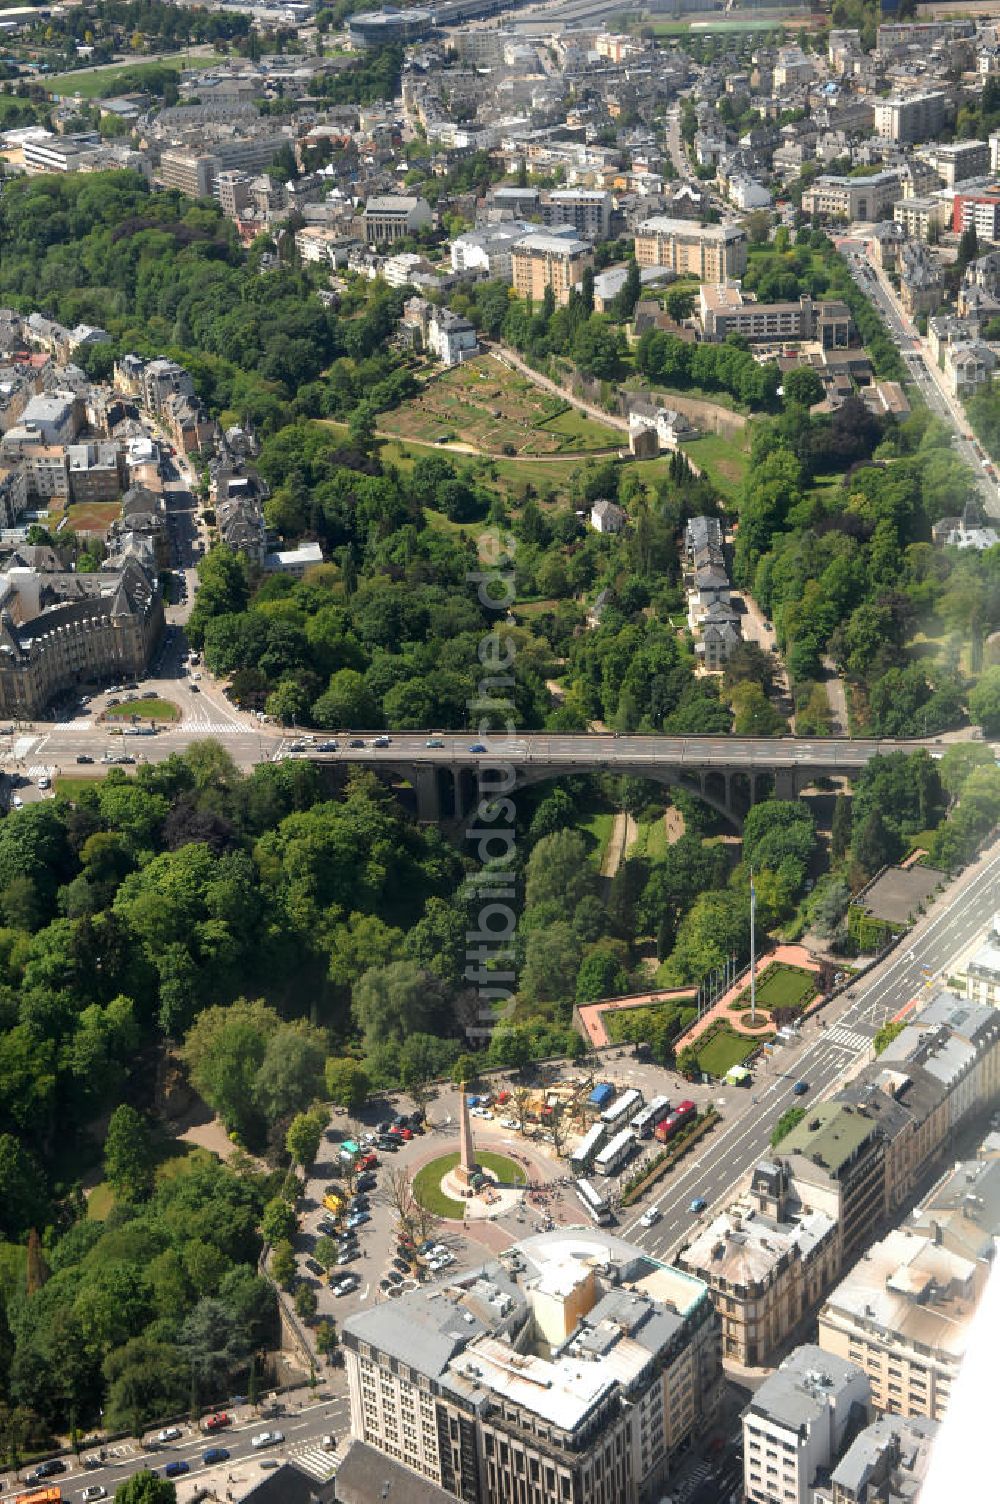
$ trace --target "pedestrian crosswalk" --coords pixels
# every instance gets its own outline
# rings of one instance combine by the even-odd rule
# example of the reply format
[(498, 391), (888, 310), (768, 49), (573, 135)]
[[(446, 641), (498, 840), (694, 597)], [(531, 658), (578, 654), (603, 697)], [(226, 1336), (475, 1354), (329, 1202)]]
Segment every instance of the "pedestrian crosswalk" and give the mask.
[(95, 722), (91, 719), (70, 718), (70, 719), (56, 722), (54, 726), (54, 731), (63, 731), (86, 732), (91, 731), (95, 729)]
[(216, 721), (185, 718), (180, 729), (187, 732), (194, 731), (209, 734), (219, 734), (231, 736), (238, 733), (255, 734), (254, 728), (249, 728), (229, 721)]
[(36, 780), (40, 777), (50, 777), (52, 771), (49, 765), (41, 764), (28, 766), (27, 775), (32, 781)]
[(842, 1025), (838, 1025), (828, 1030), (825, 1035), (826, 1042), (846, 1048), (856, 1053), (866, 1049), (871, 1045), (871, 1037)]
[[(290, 1450), (289, 1456), (298, 1468), (321, 1482), (327, 1481), (335, 1475), (341, 1459), (339, 1447), (336, 1452), (331, 1452), (316, 1444), (303, 1444)], [(347, 1442), (351, 1439), (348, 1433)]]

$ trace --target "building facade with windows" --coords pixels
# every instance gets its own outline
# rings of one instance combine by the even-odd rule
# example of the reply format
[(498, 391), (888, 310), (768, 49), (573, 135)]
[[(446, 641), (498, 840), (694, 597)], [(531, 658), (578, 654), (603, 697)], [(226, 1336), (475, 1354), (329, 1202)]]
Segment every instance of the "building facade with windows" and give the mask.
[(856, 1429), (870, 1417), (870, 1388), (865, 1374), (858, 1366), (810, 1344), (797, 1348), (756, 1391), (743, 1417), (744, 1461), (744, 1488), (749, 1504), (813, 1504), (813, 1483), (835, 1463), (852, 1428)]
[(512, 249), (512, 265), (513, 287), (518, 296), (541, 302), (547, 289), (551, 286), (557, 306), (568, 304), (570, 291), (581, 281), (584, 270), (593, 265), (593, 249), (590, 243), (572, 236), (538, 232), (524, 237)]
[(663, 266), (681, 276), (696, 276), (703, 282), (721, 283), (743, 276), (747, 263), (747, 237), (745, 228), (738, 224), (700, 225), (691, 221), (657, 216), (640, 223), (636, 230), (635, 253), (639, 266)]
[(119, 570), (99, 573), (39, 572), (30, 568), (13, 567), (0, 576), (0, 715), (23, 719), (37, 714), (57, 695), (81, 683), (141, 677), (162, 633), (164, 617), (162, 598), (157, 579), (132, 557), (125, 557)]
[(679, 1453), (707, 1422), (716, 1402), (720, 1368), (717, 1322), (704, 1284), (606, 1232), (565, 1229), (527, 1240), (445, 1287), (419, 1290), (351, 1317), (342, 1328), (354, 1435), (467, 1504), (564, 1504), (637, 1504), (660, 1493)]

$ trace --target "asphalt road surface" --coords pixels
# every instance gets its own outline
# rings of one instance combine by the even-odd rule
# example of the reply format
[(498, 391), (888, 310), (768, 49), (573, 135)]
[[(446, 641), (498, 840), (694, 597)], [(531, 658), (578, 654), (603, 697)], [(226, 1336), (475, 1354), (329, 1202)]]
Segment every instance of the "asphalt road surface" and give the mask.
[[(323, 1436), (333, 1434), (341, 1451), (349, 1432), (349, 1403), (341, 1377), (337, 1379), (342, 1392), (335, 1394), (329, 1381), (318, 1391), (328, 1398), (318, 1399), (307, 1389), (285, 1397), (280, 1414), (272, 1415), (266, 1400), (256, 1415), (245, 1405), (226, 1412), (234, 1416), (234, 1425), (209, 1435), (188, 1424), (180, 1424), (181, 1438), (146, 1451), (139, 1440), (106, 1443), (107, 1462), (101, 1467), (87, 1470), (76, 1456), (64, 1456), (68, 1471), (50, 1480), (62, 1488), (63, 1499), (78, 1504), (84, 1487), (103, 1486), (109, 1498), (130, 1475), (150, 1467), (162, 1475), (165, 1464), (183, 1460), (191, 1470), (176, 1480), (180, 1504), (211, 1474), (216, 1485), (225, 1485), (227, 1474), (238, 1469), (253, 1482), (267, 1475), (260, 1461), (296, 1459), (313, 1477), (330, 1477), (334, 1455), (322, 1449)], [(264, 1431), (281, 1430), (286, 1440), (280, 1445), (260, 1450), (253, 1449), (250, 1438)], [(22, 1481), (27, 1468), (18, 1475), (7, 1473), (1, 1477), (4, 1498), (31, 1488)], [(203, 1463), (203, 1455), (209, 1447), (223, 1447), (231, 1456), (226, 1462), (210, 1465)], [(82, 1444), (80, 1457), (95, 1456), (99, 1448)]]
[[(780, 1114), (800, 1102), (804, 1106), (835, 1094), (848, 1068), (869, 1057), (873, 1035), (889, 1019), (936, 980), (942, 986), (952, 963), (988, 924), (997, 906), (997, 884), (1000, 879), (1000, 842), (946, 893), (868, 982), (824, 1011), (825, 1029), (816, 1023), (807, 1026), (799, 1042), (776, 1051), (768, 1068), (756, 1066), (752, 1093), (757, 1099), (757, 1109), (716, 1130), (663, 1183), (664, 1191), (654, 1202), (661, 1209), (662, 1219), (647, 1231), (638, 1222), (644, 1206), (622, 1219), (622, 1234), (662, 1257), (675, 1250), (701, 1220), (708, 1220), (739, 1179), (770, 1149), (770, 1135)], [(699, 1217), (691, 1214), (691, 1202), (701, 1196), (709, 1206)], [(794, 1082), (806, 1080), (809, 1091), (801, 1100), (791, 1093)]]
[(970, 437), (969, 426), (959, 405), (949, 400), (930, 368), (932, 357), (914, 326), (906, 320), (875, 266), (870, 263), (864, 241), (847, 237), (838, 242), (855, 283), (874, 305), (881, 316), (889, 334), (899, 350), (908, 372), (930, 410), (952, 430), (954, 448), (972, 471), (986, 510), (993, 517), (1000, 517), (1000, 492), (984, 473), (981, 458)]

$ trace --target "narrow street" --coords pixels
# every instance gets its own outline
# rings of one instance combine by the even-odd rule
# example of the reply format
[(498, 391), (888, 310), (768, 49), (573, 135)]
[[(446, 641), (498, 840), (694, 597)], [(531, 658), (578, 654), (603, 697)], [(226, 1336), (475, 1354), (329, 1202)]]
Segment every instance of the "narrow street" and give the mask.
[(897, 347), (911, 378), (930, 410), (952, 430), (954, 447), (975, 476), (977, 489), (990, 518), (1000, 519), (1000, 490), (984, 473), (981, 459), (974, 445), (971, 430), (960, 403), (946, 390), (942, 374), (937, 368), (926, 342), (901, 311), (893, 289), (868, 258), (865, 242), (858, 236), (843, 236), (835, 242), (847, 264), (854, 282), (880, 314), (887, 332)]

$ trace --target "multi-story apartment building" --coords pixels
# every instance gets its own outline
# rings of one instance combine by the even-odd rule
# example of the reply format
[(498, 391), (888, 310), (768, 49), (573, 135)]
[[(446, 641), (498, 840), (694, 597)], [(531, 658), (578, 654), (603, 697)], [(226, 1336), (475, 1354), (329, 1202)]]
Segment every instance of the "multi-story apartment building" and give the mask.
[(744, 1486), (748, 1504), (813, 1504), (813, 1485), (838, 1457), (850, 1432), (869, 1418), (870, 1390), (865, 1373), (854, 1363), (832, 1355), (812, 1344), (798, 1347), (758, 1389), (743, 1416)]
[(857, 1364), (867, 1374), (875, 1407), (881, 1412), (943, 1419), (964, 1354), (971, 1323), (988, 1274), (987, 1266), (956, 1254), (906, 1226), (892, 1232), (863, 1255), (826, 1300), (818, 1316), (818, 1341), (823, 1350)]
[(874, 133), (884, 139), (903, 144), (931, 140), (945, 124), (949, 110), (948, 95), (939, 91), (925, 91), (874, 100)]
[(593, 241), (607, 239), (610, 233), (613, 202), (611, 193), (599, 190), (570, 189), (553, 191), (546, 195), (541, 204), (542, 223), (548, 228), (569, 226), (574, 227), (580, 237)]
[(958, 184), (986, 174), (991, 170), (990, 147), (988, 142), (976, 140), (965, 140), (951, 143), (939, 144), (921, 153), (943, 180), (946, 187), (953, 188)]
[(176, 190), (192, 198), (211, 197), (218, 168), (216, 160), (211, 154), (182, 148), (170, 148), (162, 152), (156, 176), (164, 188)]
[(836, 1220), (823, 1211), (806, 1211), (793, 1201), (788, 1165), (765, 1161), (757, 1164), (748, 1196), (717, 1216), (682, 1249), (678, 1257), (679, 1267), (707, 1282), (721, 1322), (723, 1357), (751, 1367), (767, 1364), (773, 1352), (820, 1301), (840, 1271)]
[(1000, 912), (994, 914), (989, 933), (973, 955), (966, 968), (966, 990), (968, 998), (974, 1001), (1000, 1007)]
[(433, 217), (429, 203), (421, 197), (398, 195), (386, 195), (370, 198), (366, 204), (363, 217), (366, 242), (370, 245), (390, 244), (414, 234), (431, 225)]
[(885, 1212), (885, 1137), (877, 1121), (850, 1104), (835, 1100), (814, 1104), (803, 1119), (782, 1142), (782, 1159), (786, 1162), (794, 1184), (794, 1192), (801, 1205), (825, 1212), (838, 1223), (840, 1267), (854, 1257), (870, 1236)]
[(850, 345), (853, 328), (850, 312), (846, 304), (839, 302), (816, 302), (806, 293), (795, 302), (761, 303), (745, 299), (738, 281), (719, 285), (703, 284), (699, 290), (699, 315), (705, 340), (723, 341), (731, 334), (738, 334), (754, 343), (781, 343), (788, 340), (817, 340), (824, 349), (843, 349)]
[(1000, 238), (1000, 189), (989, 189), (972, 193), (958, 192), (954, 198), (951, 229), (957, 234), (961, 234), (971, 227), (975, 228), (978, 240), (982, 242), (997, 242)]
[(103, 441), (67, 445), (65, 453), (69, 496), (72, 502), (96, 502), (116, 499), (121, 490), (124, 470), (123, 454), (115, 443)]
[(157, 580), (130, 556), (116, 572), (84, 573), (38, 572), (30, 568), (12, 568), (0, 577), (0, 715), (24, 719), (40, 712), (55, 696), (81, 683), (142, 676), (163, 628), (163, 604)]
[(514, 290), (519, 296), (541, 301), (547, 288), (551, 286), (557, 306), (568, 303), (570, 290), (579, 283), (586, 268), (593, 266), (593, 249), (589, 242), (578, 239), (569, 234), (563, 235), (540, 231), (522, 238), (512, 249), (512, 273)]
[(902, 170), (893, 169), (858, 178), (821, 174), (802, 195), (803, 212), (831, 218), (876, 222), (890, 216), (894, 204), (902, 195)]
[(14, 526), (24, 511), (27, 503), (27, 484), (23, 469), (17, 465), (0, 464), (0, 527), (9, 528)]
[(45, 135), (26, 140), (22, 148), (23, 163), (26, 173), (62, 173), (79, 171), (84, 165), (92, 161), (102, 142), (99, 132), (89, 131), (59, 136)]
[(747, 262), (747, 239), (745, 227), (736, 224), (700, 225), (687, 220), (662, 217), (647, 219), (636, 228), (635, 253), (639, 266), (665, 266), (680, 276), (695, 276), (704, 282), (721, 283), (743, 276)]
[(527, 1239), (493, 1262), (442, 1287), (418, 1291), (351, 1316), (341, 1329), (351, 1398), (351, 1430), (356, 1437), (467, 1504), (505, 1504), (514, 1498), (541, 1504), (586, 1500), (590, 1504), (633, 1504), (658, 1495), (680, 1450), (696, 1435), (713, 1407), (720, 1370), (717, 1323), (705, 1285), (607, 1232), (564, 1230)]
[(938, 1429), (935, 1422), (919, 1417), (904, 1418), (896, 1415), (886, 1415), (877, 1418), (855, 1437), (830, 1473), (828, 1482), (820, 1482), (813, 1492), (813, 1504), (913, 1504), (926, 1478)]
[(450, 251), (452, 269), (457, 272), (466, 271), (483, 271), (491, 279), (513, 282), (513, 249), (519, 241), (532, 232), (532, 226), (523, 220), (505, 220), (492, 224), (482, 225), (476, 229), (458, 236), (451, 242)]

